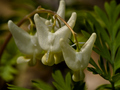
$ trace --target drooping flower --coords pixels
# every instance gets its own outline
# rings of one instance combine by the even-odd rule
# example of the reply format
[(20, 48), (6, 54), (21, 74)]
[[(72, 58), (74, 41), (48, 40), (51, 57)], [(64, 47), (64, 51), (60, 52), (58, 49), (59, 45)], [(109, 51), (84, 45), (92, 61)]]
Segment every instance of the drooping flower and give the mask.
[[(61, 51), (60, 45), (59, 42), (60, 38), (63, 38), (67, 43), (68, 41), (68, 40), (71, 34), (71, 32), (67, 26), (65, 25), (60, 28), (56, 31), (54, 33), (50, 32), (49, 28), (45, 25), (44, 21), (42, 21), (41, 16), (40, 18), (38, 14), (35, 14), (34, 19), (37, 31), (38, 40), (39, 44), (43, 50), (47, 51), (47, 53), (43, 56), (42, 60), (43, 64), (47, 65), (51, 65), (50, 66), (54, 64), (55, 63), (57, 63), (57, 61), (52, 58), (54, 58), (54, 54), (56, 53), (60, 53)], [(69, 19), (67, 23), (68, 23), (71, 28), (73, 28), (75, 24), (76, 18), (76, 13), (74, 13), (76, 12), (72, 13), (71, 18)], [(59, 60), (58, 61), (59, 63)]]
[(83, 79), (84, 78), (84, 74), (83, 71), (87, 66), (89, 62), (92, 50), (92, 48), (96, 39), (96, 33), (93, 33), (89, 39), (87, 41), (82, 47), (80, 51), (78, 52), (77, 52), (67, 43), (65, 42), (67, 41), (63, 41), (65, 40), (61, 38), (60, 40), (60, 44), (63, 54), (63, 55), (65, 62), (70, 69), (74, 71), (72, 72), (74, 72), (72, 77), (74, 81), (79, 81)]
[[(20, 28), (16, 25), (10, 20), (8, 22), (8, 26), (10, 31), (13, 36), (14, 39), (17, 46), (20, 51), (21, 52), (29, 57), (32, 57), (30, 58), (34, 61), (32, 62), (35, 62), (35, 57), (39, 54), (40, 54), (42, 50), (38, 43), (37, 34), (37, 33), (34, 35), (33, 36), (31, 35), (27, 32)], [(17, 60), (19, 64), (19, 62), (24, 62), (25, 58), (23, 61), (22, 57), (20, 60), (20, 58)], [(31, 61), (29, 60), (31, 59), (27, 60), (27, 61)]]
[[(60, 0), (59, 6), (57, 12), (56, 12), (61, 18), (65, 19), (65, 1), (64, 0)], [(48, 20), (44, 18), (41, 17), (41, 18), (45, 24), (46, 24), (50, 31), (52, 28), (53, 24), (52, 19)], [(56, 25), (54, 29), (55, 31), (59, 29), (59, 25), (58, 21), (56, 21)], [(58, 19), (60, 23), (61, 27), (62, 26), (65, 24), (59, 19)], [(53, 15), (53, 20), (55, 20), (55, 17)]]

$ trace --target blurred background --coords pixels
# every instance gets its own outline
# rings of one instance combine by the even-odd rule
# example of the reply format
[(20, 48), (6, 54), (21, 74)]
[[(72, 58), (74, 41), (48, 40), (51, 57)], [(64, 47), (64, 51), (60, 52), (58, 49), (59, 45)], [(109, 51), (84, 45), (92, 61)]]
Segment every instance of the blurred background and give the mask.
[[(62, 73), (64, 74), (68, 69), (64, 62), (61, 63), (57, 65), (51, 66), (53, 67), (45, 66), (39, 61), (38, 62), (36, 66), (30, 67), (26, 64), (23, 64), (17, 65), (16, 62), (17, 57), (21, 55), (16, 46), (13, 39), (11, 39), (6, 48), (0, 60), (0, 90), (8, 90), (7, 87), (7, 83), (13, 84), (22, 87), (31, 88), (32, 90), (31, 84), (31, 80), (38, 79), (40, 79), (46, 82), (51, 84), (53, 80), (51, 77), (51, 74), (54, 69), (59, 69), (64, 72)], [(49, 9), (55, 11), (57, 10), (59, 4), (59, 0), (0, 0), (0, 51), (2, 48), (2, 46), (7, 37), (8, 37), (9, 33), (7, 24), (8, 20), (12, 20), (13, 22), (18, 23), (21, 19), (34, 10), (39, 6), (41, 6), (46, 9)], [(66, 2), (66, 20), (69, 18), (72, 12), (77, 12), (78, 17), (77, 18), (76, 25), (74, 29), (77, 33), (81, 34), (81, 30), (86, 30), (84, 23), (84, 21), (86, 18), (86, 12), (93, 12), (93, 6), (96, 5), (103, 9), (104, 11), (104, 2), (110, 2), (110, 0), (65, 0)], [(109, 83), (97, 75), (94, 75), (86, 70), (85, 71), (86, 78), (85, 79), (88, 90), (93, 90), (98, 86), (104, 83)], [(93, 60), (97, 60), (100, 57), (94, 52), (93, 51), (92, 56), (95, 59)], [(27, 26), (23, 25), (22, 27), (27, 30)], [(82, 37), (79, 39), (82, 41), (86, 40)], [(120, 3), (120, 0), (116, 0), (117, 3)]]

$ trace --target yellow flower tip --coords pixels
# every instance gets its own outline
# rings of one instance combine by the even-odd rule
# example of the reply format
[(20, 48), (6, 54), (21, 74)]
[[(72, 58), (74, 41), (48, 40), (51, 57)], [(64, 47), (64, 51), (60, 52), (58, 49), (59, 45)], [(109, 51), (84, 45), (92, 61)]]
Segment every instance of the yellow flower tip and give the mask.
[(45, 53), (41, 60), (44, 65), (46, 65), (50, 66), (54, 65), (54, 58), (52, 53)]
[(63, 55), (62, 52), (58, 52), (60, 53), (55, 53), (54, 56), (55, 64), (57, 64), (63, 61), (64, 61)]
[(72, 76), (73, 81), (77, 82), (80, 81), (84, 80), (85, 76), (84, 72), (80, 70), (76, 71), (75, 70)]

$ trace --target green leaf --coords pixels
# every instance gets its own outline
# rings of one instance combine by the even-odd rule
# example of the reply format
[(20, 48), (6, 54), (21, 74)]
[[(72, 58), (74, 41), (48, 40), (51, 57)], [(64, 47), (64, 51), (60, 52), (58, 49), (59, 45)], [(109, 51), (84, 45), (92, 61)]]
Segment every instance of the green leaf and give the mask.
[(105, 85), (101, 85), (94, 90), (111, 90), (112, 88), (111, 84), (103, 84)]
[(116, 70), (120, 68), (120, 47), (117, 52), (116, 57), (114, 63), (114, 72), (115, 74)]
[(113, 27), (114, 32), (114, 36), (115, 38), (116, 34), (120, 27), (120, 17), (115, 23)]
[(53, 87), (46, 83), (41, 80), (32, 80), (33, 85), (41, 90), (54, 90)]
[(89, 18), (90, 20), (93, 24), (94, 24), (96, 29), (95, 28), (96, 31), (95, 32), (97, 33), (97, 37), (99, 37), (101, 33), (102, 37), (104, 37), (104, 39), (108, 44), (109, 46), (110, 42), (110, 39), (108, 33), (106, 31), (100, 24), (96, 19), (97, 18), (93, 17), (90, 13), (87, 13), (88, 20)]
[(116, 6), (117, 5), (115, 0), (111, 0), (110, 5), (112, 8), (111, 8), (113, 12), (115, 10)]
[[(112, 63), (110, 60), (110, 56), (109, 58), (103, 50), (103, 53), (101, 47), (100, 50), (99, 50), (95, 48), (93, 48), (94, 51), (103, 57), (107, 60), (108, 60)], [(99, 48), (99, 47), (98, 46), (98, 48)]]
[(91, 72), (93, 72), (93, 74), (99, 74), (95, 68), (89, 67), (86, 69)]
[(114, 9), (113, 20), (113, 25), (117, 19), (118, 15), (119, 17), (120, 9), (120, 3), (118, 6), (117, 4), (115, 11)]
[(14, 55), (17, 54), (18, 50), (18, 49), (15, 43), (13, 37), (7, 45), (6, 50), (10, 55)]
[(115, 87), (117, 88), (119, 88), (115, 90), (120, 90), (120, 79), (119, 81), (115, 82)]
[(64, 90), (58, 83), (54, 82), (52, 82), (54, 86), (55, 86), (57, 90)]
[(104, 65), (104, 61), (100, 55), (100, 60), (98, 60), (99, 65), (103, 72), (106, 73), (105, 66)]
[(115, 83), (119, 81), (120, 81), (120, 73), (115, 74), (112, 78), (113, 82)]
[(104, 6), (108, 16), (111, 21), (112, 16), (111, 18), (111, 8), (109, 4), (107, 3), (109, 2), (105, 2)]
[[(55, 72), (54, 74), (52, 74), (52, 76), (55, 81), (55, 82), (53, 82), (53, 84), (57, 88), (57, 90), (71, 90), (70, 83), (71, 82), (71, 77), (70, 77), (70, 74), (67, 74), (67, 76), (65, 77), (65, 80), (67, 80), (67, 81), (64, 81), (64, 79), (61, 73), (59, 70), (56, 71)], [(68, 80), (69, 79), (69, 80)]]
[(94, 9), (97, 14), (102, 20), (106, 25), (107, 28), (108, 26), (108, 31), (110, 29), (109, 25), (109, 21), (106, 14), (102, 11), (99, 7), (95, 6)]
[(90, 34), (94, 32), (93, 24), (87, 19), (85, 22), (85, 25), (87, 30)]
[(106, 61), (106, 66), (107, 72), (106, 76), (107, 75), (106, 79), (110, 80), (111, 76), (111, 73), (109, 63), (110, 62)]
[(90, 36), (90, 34), (85, 31), (81, 30), (82, 34), (86, 37), (89, 38)]
[(101, 74), (102, 72), (98, 66), (94, 61), (92, 58), (91, 58), (89, 63), (95, 67), (95, 69), (91, 68), (88, 70), (92, 69), (90, 70), (97, 71), (97, 73)]
[(29, 90), (31, 89), (21, 88), (23, 87), (18, 87), (14, 85), (8, 84), (8, 89), (13, 90)]
[[(105, 38), (101, 36), (101, 40), (102, 52), (103, 53), (105, 57), (107, 57), (107, 59), (111, 64), (112, 62), (110, 60), (110, 53), (108, 47), (103, 38)], [(106, 55), (107, 56), (105, 56), (105, 55)]]
[(15, 44), (13, 39), (11, 39), (9, 43), (7, 45), (6, 49), (5, 49), (1, 59), (1, 63), (2, 65), (0, 67), (0, 75), (5, 81), (9, 81), (14, 79), (14, 75), (17, 74), (17, 69), (14, 67), (12, 66), (16, 65), (16, 61), (18, 57), (20, 54), (20, 53), (17, 48)]
[(71, 87), (71, 77), (70, 73), (67, 73), (66, 77), (65, 78), (66, 85), (69, 87)]
[(61, 86), (65, 87), (64, 80), (60, 71), (58, 69), (57, 72), (56, 70), (54, 74), (52, 74), (53, 79)]
[(17, 74), (17, 70), (10, 65), (8, 65), (4, 67), (0, 67), (0, 73), (1, 71), (0, 75), (5, 81), (9, 81), (14, 79), (14, 78), (13, 74)]

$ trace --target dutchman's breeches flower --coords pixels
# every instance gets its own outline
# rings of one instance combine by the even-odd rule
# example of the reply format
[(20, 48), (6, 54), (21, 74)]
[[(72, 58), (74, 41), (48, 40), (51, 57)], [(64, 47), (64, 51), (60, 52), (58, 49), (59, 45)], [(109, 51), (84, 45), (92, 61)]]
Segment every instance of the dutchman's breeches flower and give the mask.
[[(55, 53), (60, 53), (61, 51), (60, 45), (59, 42), (60, 38), (63, 38), (67, 43), (69, 38), (70, 38), (71, 32), (67, 26), (65, 25), (60, 28), (56, 31), (54, 33), (49, 31), (49, 29), (45, 24), (43, 20), (42, 22), (41, 16), (40, 18), (38, 14), (35, 14), (34, 19), (37, 31), (38, 40), (39, 44), (43, 50), (47, 51), (47, 53), (43, 56), (42, 60), (43, 64), (47, 65), (51, 65), (50, 66), (54, 64), (55, 62), (55, 64), (59, 63), (59, 59), (58, 61), (53, 59), (55, 59), (55, 56), (57, 59), (57, 54)], [(71, 28), (73, 28), (75, 24), (76, 18), (76, 13), (74, 13), (76, 12), (72, 13), (71, 17), (68, 21), (67, 23), (68, 23)], [(62, 52), (61, 55), (62, 57)]]
[[(65, 19), (65, 1), (64, 0), (60, 0), (59, 6), (57, 12), (56, 12), (61, 18)], [(52, 19), (48, 20), (44, 18), (41, 17), (41, 18), (45, 24), (46, 24), (50, 31), (52, 29), (53, 25)], [(59, 23), (58, 22), (56, 19), (56, 25), (54, 29), (56, 32), (59, 28), (59, 24), (61, 25), (61, 27), (65, 24), (59, 19), (58, 19), (60, 23)], [(53, 20), (55, 20), (55, 17), (53, 17)]]
[(24, 57), (20, 57), (17, 59), (17, 63), (27, 62), (31, 60), (33, 60), (33, 64), (35, 64), (35, 60), (36, 56), (40, 54), (42, 50), (38, 43), (37, 34), (37, 33), (33, 36), (28, 33), (22, 29), (20, 28), (16, 25), (10, 20), (8, 22), (8, 26), (10, 31), (13, 36), (14, 39), (17, 46), (20, 51), (21, 52), (29, 57), (31, 57), (31, 59), (25, 59)]
[(78, 52), (76, 52), (66, 41), (65, 42), (63, 38), (60, 39), (60, 44), (63, 54), (63, 55), (65, 62), (70, 69), (74, 71), (73, 76), (74, 77), (72, 77), (74, 81), (78, 81), (83, 80), (84, 76), (83, 70), (86, 68), (89, 62), (92, 50), (92, 48), (96, 39), (96, 33), (93, 33), (89, 39), (87, 41), (82, 47), (80, 51)]

